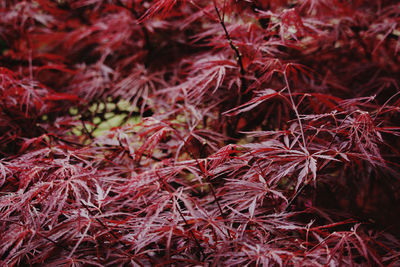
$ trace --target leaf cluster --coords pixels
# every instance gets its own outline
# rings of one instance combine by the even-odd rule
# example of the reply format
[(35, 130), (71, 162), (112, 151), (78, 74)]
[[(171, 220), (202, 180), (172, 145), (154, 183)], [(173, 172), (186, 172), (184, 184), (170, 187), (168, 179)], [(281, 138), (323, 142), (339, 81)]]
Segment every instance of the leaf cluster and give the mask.
[(246, 0), (181, 1), (173, 0), (28, 0), (24, 1), (0, 0), (0, 245), (0, 266), (252, 266), (397, 266), (400, 262), (400, 234), (398, 211), (400, 203), (400, 87), (400, 9), (397, 1), (282, 0), (276, 1)]

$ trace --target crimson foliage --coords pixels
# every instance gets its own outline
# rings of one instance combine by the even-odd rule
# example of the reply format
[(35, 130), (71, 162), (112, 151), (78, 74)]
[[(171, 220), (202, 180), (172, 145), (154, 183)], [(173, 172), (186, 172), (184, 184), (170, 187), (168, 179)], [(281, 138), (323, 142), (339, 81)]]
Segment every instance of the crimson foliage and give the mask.
[(0, 4), (0, 241), (1, 266), (190, 266), (206, 264), (213, 266), (398, 266), (400, 262), (399, 196), (400, 124), (400, 4), (395, 0), (278, 0), (190, 0), (34, 0), (30, 1), (2, 0)]

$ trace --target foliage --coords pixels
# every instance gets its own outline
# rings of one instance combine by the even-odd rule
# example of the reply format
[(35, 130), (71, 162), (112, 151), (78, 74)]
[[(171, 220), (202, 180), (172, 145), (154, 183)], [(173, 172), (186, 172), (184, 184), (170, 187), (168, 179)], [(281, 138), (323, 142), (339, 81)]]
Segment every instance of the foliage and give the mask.
[(394, 0), (367, 1), (311, 0), (217, 0), (213, 1), (141, 0), (1, 0), (0, 5), (0, 242), (1, 266), (197, 266), (205, 264), (216, 266), (396, 266), (400, 264), (400, 229), (398, 224), (400, 139), (400, 5)]

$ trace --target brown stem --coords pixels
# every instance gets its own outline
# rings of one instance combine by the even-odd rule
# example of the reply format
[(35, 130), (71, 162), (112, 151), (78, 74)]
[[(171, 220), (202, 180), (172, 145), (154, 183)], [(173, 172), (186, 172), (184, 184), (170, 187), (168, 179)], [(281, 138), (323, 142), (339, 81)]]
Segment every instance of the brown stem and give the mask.
[[(139, 262), (131, 256), (135, 256), (130, 252), (130, 249), (128, 245), (121, 241), (111, 228), (110, 228), (103, 222), (98, 218), (96, 217), (95, 219), (104, 229), (108, 231), (113, 238), (125, 249), (121, 251), (123, 252), (127, 255), (140, 266), (144, 266)], [(81, 201), (80, 200), (81, 205), (88, 211), (91, 216), (95, 216), (94, 212), (92, 212), (86, 204)]]
[(242, 55), (239, 50), (238, 47), (233, 44), (232, 40), (228, 31), (227, 30), (226, 26), (218, 8), (215, 0), (214, 1), (214, 7), (216, 12), (218, 16), (219, 21), (224, 31), (229, 44), (232, 49), (235, 53), (236, 55), (236, 59), (240, 68), (240, 72), (242, 76), (243, 75), (245, 74), (245, 71), (242, 60)]
[[(213, 196), (214, 200), (216, 203), (222, 218), (225, 220), (226, 220), (226, 218), (225, 214), (222, 209), (216, 194), (214, 187), (211, 182), (208, 175), (202, 170), (201, 165), (199, 161), (193, 154), (186, 146), (187, 142), (187, 140), (183, 140), (185, 139), (179, 135), (175, 129), (174, 129), (176, 133), (178, 138), (182, 140), (184, 142), (183, 149), (195, 160), (198, 167), (203, 177), (208, 183)], [(228, 228), (227, 231), (227, 233), (230, 240), (232, 240), (232, 237), (230, 232)]]
[[(203, 258), (205, 258), (205, 255), (203, 249), (200, 244), (200, 243), (196, 237), (191, 229), (189, 229), (189, 232), (192, 238), (195, 242)], [(173, 189), (170, 189), (169, 187), (162, 178), (157, 171), (155, 172), (161, 183), (164, 188), (171, 194), (172, 194)], [(189, 223), (188, 222), (184, 216), (179, 206), (176, 206), (177, 209), (180, 216), (184, 222), (186, 226), (190, 227)]]

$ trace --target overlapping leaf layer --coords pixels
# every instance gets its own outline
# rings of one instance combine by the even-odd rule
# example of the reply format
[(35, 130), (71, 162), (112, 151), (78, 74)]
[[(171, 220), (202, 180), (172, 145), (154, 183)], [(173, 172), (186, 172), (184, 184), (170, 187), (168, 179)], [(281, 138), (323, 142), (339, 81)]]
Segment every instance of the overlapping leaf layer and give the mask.
[(363, 1), (313, 0), (193, 0), (189, 1), (167, 0), (1, 0), (0, 7), (0, 242), (0, 266), (398, 266), (400, 262), (400, 226), (399, 222), (400, 190), (400, 4), (394, 0)]

